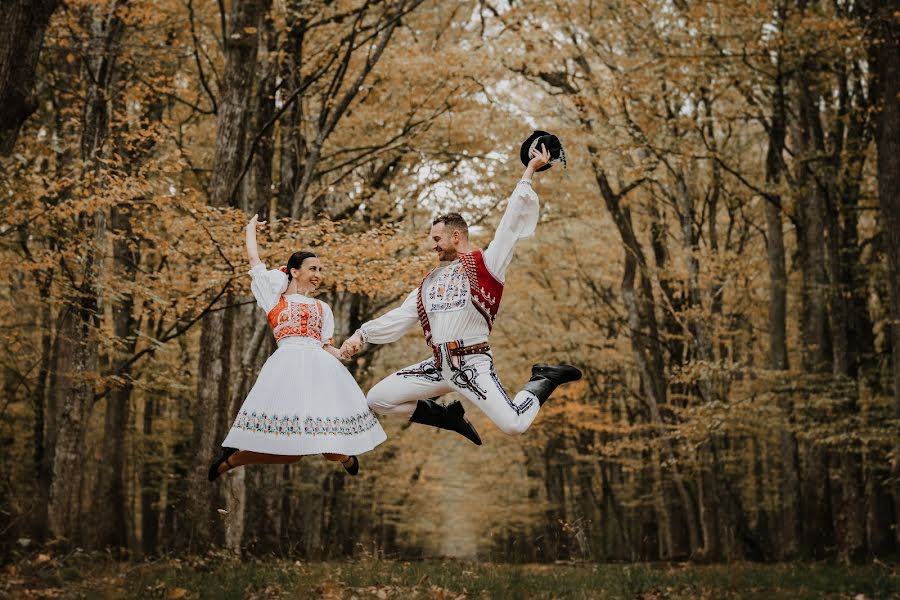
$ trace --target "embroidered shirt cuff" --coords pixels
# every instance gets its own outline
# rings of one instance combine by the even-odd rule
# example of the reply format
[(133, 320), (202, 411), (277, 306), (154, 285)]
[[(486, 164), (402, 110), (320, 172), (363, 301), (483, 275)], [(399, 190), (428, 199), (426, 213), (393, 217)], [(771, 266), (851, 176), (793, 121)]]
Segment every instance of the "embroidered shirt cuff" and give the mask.
[(521, 185), (524, 184), (530, 186), (532, 186), (532, 181), (525, 179), (521, 179), (518, 183), (517, 185)]
[(363, 342), (368, 343), (368, 335), (365, 330), (364, 327), (360, 327), (362, 328), (357, 329), (356, 333), (359, 333), (361, 337)]

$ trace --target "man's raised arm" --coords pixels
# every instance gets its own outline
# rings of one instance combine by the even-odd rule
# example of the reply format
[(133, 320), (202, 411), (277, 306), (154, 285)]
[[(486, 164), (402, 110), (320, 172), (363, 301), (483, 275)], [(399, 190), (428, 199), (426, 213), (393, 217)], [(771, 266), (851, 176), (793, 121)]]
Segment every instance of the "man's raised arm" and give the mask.
[(516, 243), (520, 239), (529, 237), (534, 234), (539, 215), (539, 199), (532, 187), (532, 177), (535, 171), (550, 161), (550, 153), (542, 147), (543, 152), (534, 152), (525, 172), (508, 200), (507, 207), (495, 233), (495, 237), (484, 252), (485, 265), (498, 280), (502, 281), (513, 256)]

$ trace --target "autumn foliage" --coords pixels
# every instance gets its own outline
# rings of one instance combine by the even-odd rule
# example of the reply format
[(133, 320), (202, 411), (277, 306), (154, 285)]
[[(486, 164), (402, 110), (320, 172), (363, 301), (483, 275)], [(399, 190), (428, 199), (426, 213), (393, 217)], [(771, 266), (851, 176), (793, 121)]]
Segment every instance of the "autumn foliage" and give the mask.
[[(449, 555), (514, 560), (770, 560), (835, 557), (847, 561), (897, 553), (900, 509), (900, 250), (897, 85), (897, 16), (886, 2), (514, 2), (189, 0), (40, 2), (50, 20), (23, 18), (28, 2), (5, 6), (0, 65), (18, 84), (0, 87), (3, 99), (31, 96), (1, 122), (0, 342), (2, 346), (0, 547), (7, 556), (27, 543), (118, 549), (134, 556), (225, 547), (239, 552), (304, 557)], [(320, 295), (334, 307), (338, 341), (398, 302), (432, 265), (426, 237), (433, 214), (453, 209), (466, 215), (478, 244), (487, 244), (519, 173), (518, 145), (536, 126), (561, 137), (570, 161), (535, 177), (543, 212), (536, 236), (518, 246), (492, 341), (498, 372), (510, 393), (518, 390), (533, 362), (570, 361), (587, 375), (552, 398), (524, 437), (504, 437), (473, 406), (466, 407), (486, 442), (479, 449), (448, 433), (383, 418), (390, 441), (362, 458), (364, 477), (352, 481), (323, 461), (241, 470), (210, 486), (204, 472), (274, 343), (250, 293), (241, 229), (254, 212), (269, 222), (260, 237), (261, 258), (273, 268), (299, 249), (315, 249), (328, 276)], [(395, 345), (367, 348), (348, 366), (363, 388), (428, 352), (417, 331)]]

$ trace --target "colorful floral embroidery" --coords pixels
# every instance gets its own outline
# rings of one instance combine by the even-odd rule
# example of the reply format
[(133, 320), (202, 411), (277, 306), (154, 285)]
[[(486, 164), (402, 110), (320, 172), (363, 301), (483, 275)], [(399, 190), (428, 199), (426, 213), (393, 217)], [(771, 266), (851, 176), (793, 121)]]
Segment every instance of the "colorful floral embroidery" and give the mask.
[(350, 417), (328, 417), (324, 418), (307, 416), (304, 422), (304, 433), (311, 435), (324, 435), (328, 434), (337, 435), (352, 435), (362, 433), (369, 430), (378, 423), (374, 414), (370, 410)]
[(279, 302), (268, 314), (268, 320), (277, 341), (288, 336), (308, 337), (321, 340), (324, 323), (323, 314), (323, 308), (320, 301), (316, 301), (314, 310), (313, 305), (288, 301), (282, 295)]
[(447, 267), (431, 282), (427, 291), (427, 296), (430, 302), (429, 311), (434, 312), (453, 311), (465, 308), (469, 295), (469, 289), (463, 264), (455, 264)]
[(265, 413), (242, 411), (235, 420), (232, 427), (252, 432), (268, 434), (279, 436), (284, 435), (288, 436), (304, 434), (309, 435), (352, 435), (362, 433), (374, 427), (378, 422), (374, 414), (370, 411), (359, 413), (350, 417), (315, 417), (307, 416), (301, 427), (301, 418), (297, 415), (269, 415)]

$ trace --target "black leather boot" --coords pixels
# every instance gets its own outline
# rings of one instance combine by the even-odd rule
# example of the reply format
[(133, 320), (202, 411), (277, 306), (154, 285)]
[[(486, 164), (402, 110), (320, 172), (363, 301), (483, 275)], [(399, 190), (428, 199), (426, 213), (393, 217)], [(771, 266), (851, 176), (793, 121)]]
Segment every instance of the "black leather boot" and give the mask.
[(529, 391), (537, 397), (541, 405), (548, 399), (550, 395), (559, 385), (569, 382), (579, 380), (582, 376), (581, 371), (574, 366), (563, 364), (557, 365), (537, 364), (532, 366), (532, 378), (524, 385), (523, 389)]
[(464, 416), (465, 412), (461, 402), (455, 401), (446, 406), (440, 404), (432, 400), (419, 400), (416, 409), (408, 421), (457, 432), (477, 445), (482, 445), (481, 438), (473, 426)]

